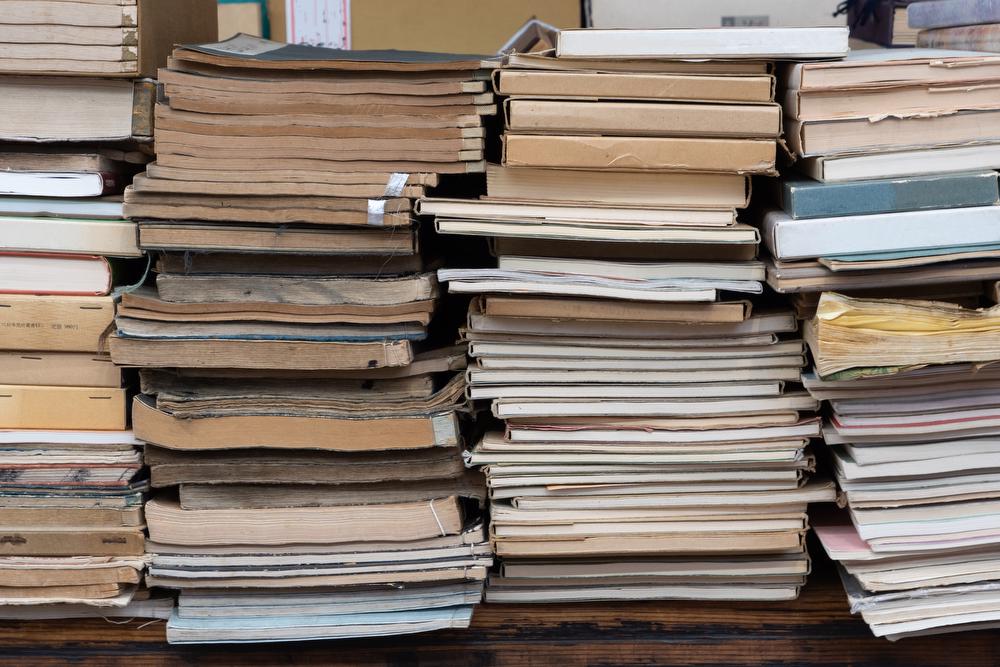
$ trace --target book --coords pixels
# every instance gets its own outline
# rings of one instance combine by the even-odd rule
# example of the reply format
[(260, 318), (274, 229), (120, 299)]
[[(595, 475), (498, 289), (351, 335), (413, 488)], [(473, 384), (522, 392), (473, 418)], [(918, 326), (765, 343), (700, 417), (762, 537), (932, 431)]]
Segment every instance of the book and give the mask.
[(710, 137), (777, 137), (781, 130), (781, 106), (764, 104), (748, 105), (701, 104), (694, 103), (678, 104), (668, 103), (510, 99), (504, 103), (506, 126), (511, 132), (530, 133), (618, 135), (627, 136), (687, 136)]
[(919, 31), (917, 42), (918, 46), (929, 48), (940, 48), (963, 49), (977, 51), (995, 51), (1000, 40), (1000, 23), (986, 24)]
[(377, 419), (255, 415), (251, 414), (203, 419), (181, 419), (157, 409), (150, 397), (137, 396), (133, 401), (132, 410), (133, 427), (138, 438), (163, 447), (177, 449), (290, 448), (356, 451), (378, 449), (407, 449), (456, 446), (458, 435), (456, 414), (445, 409), (429, 415), (392, 416)]
[(930, 175), (896, 179), (883, 179), (849, 183), (825, 184), (808, 179), (795, 177), (783, 179), (780, 190), (781, 207), (792, 219), (800, 219), (892, 213), (910, 211), (994, 205), (998, 203), (997, 175), (994, 171), (963, 174)]
[(112, 285), (112, 271), (109, 262), (101, 256), (32, 254), (0, 252), (0, 293), (13, 294), (104, 296), (110, 292)]
[(725, 174), (606, 172), (576, 170), (512, 168), (487, 163), (486, 173), (488, 198), (500, 201), (520, 200), (627, 206), (650, 205), (666, 208), (745, 208), (749, 202), (749, 177)]
[(123, 220), (5, 216), (0, 227), (0, 243), (6, 250), (28, 253), (68, 253), (93, 256), (98, 255), (112, 257), (140, 257), (141, 253), (136, 245), (136, 223)]
[(121, 371), (111, 363), (110, 356), (79, 352), (29, 352), (5, 351), (0, 353), (0, 384), (9, 385), (32, 385), (119, 388), (122, 384)]
[(589, 98), (641, 100), (698, 101), (761, 103), (773, 101), (774, 78), (767, 75), (726, 76), (697, 74), (623, 73), (609, 76), (605, 73), (578, 71), (547, 71), (508, 69), (499, 69), (494, 76), (496, 93), (513, 98)]
[(277, 226), (220, 224), (186, 224), (171, 222), (142, 221), (138, 223), (138, 239), (141, 250), (165, 250), (210, 252), (217, 251), (257, 253), (352, 255), (366, 256), (377, 255), (413, 255), (416, 251), (416, 237), (411, 231), (389, 230), (374, 228), (345, 229), (333, 227), (281, 227)]
[(7, 141), (53, 142), (80, 141), (150, 141), (152, 134), (153, 105), (155, 97), (155, 86), (151, 80), (125, 80), (35, 76), (31, 77), (13, 77), (0, 79), (0, 92), (7, 106), (0, 122), (0, 139)]
[(786, 65), (782, 78), (788, 88), (803, 93), (842, 90), (874, 91), (882, 88), (915, 86), (920, 88), (965, 82), (989, 81), (1000, 75), (1000, 56), (986, 53), (920, 48), (855, 50), (842, 60), (798, 63)]
[[(1000, 207), (996, 206), (927, 210), (893, 213), (878, 216), (878, 225), (873, 225), (872, 216), (864, 215), (795, 220), (782, 211), (772, 211), (766, 214), (763, 222), (764, 240), (773, 256), (782, 260), (828, 256), (854, 255), (902, 250), (929, 250), (953, 245), (955, 233), (972, 245), (996, 243), (993, 231), (994, 221), (1000, 218)], [(941, 226), (944, 220), (948, 221), (948, 227)]]
[[(126, 426), (125, 393), (123, 389), (2, 385), (0, 389), (0, 427), (8, 429), (93, 430), (124, 430)], [(59, 410), (51, 409), (56, 404)]]
[(111, 297), (0, 295), (0, 349), (47, 352), (85, 352), (91, 354), (99, 353), (106, 345), (105, 338), (113, 323), (114, 303)]
[(933, 0), (929, 2), (916, 3), (909, 14), (909, 19), (911, 27), (921, 30), (996, 23), (1000, 22), (1000, 6), (993, 0)]
[(502, 164), (506, 166), (575, 169), (611, 169), (617, 171), (685, 172), (689, 171), (749, 174), (773, 174), (776, 155), (774, 140), (746, 139), (635, 137), (621, 138), (572, 135), (527, 135), (505, 134), (504, 139)]
[(0, 71), (15, 73), (59, 73), (111, 77), (155, 77), (159, 67), (163, 66), (175, 43), (207, 41), (217, 37), (217, 10), (212, 0), (180, 0), (169, 8), (154, 0), (135, 0), (116, 4), (69, 1), (48, 1), (34, 2), (13, 8), (2, 17)]
[(766, 60), (822, 58), (841, 58), (848, 53), (848, 29), (835, 27), (821, 28), (757, 28), (634, 30), (597, 29), (560, 31), (556, 44), (556, 57), (617, 59), (638, 58), (683, 59), (752, 59)]
[(889, 178), (946, 173), (960, 173), (996, 167), (1000, 167), (1000, 143), (955, 147), (941, 147), (893, 152), (807, 158), (797, 162), (797, 168), (812, 178), (824, 182), (841, 182), (845, 181)]

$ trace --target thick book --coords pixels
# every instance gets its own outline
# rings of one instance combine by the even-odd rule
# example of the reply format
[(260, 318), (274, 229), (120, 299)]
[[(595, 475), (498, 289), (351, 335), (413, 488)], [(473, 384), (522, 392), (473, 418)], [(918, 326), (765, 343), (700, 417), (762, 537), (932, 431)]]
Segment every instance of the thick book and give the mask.
[(1000, 22), (982, 25), (955, 27), (921, 31), (918, 36), (918, 46), (927, 48), (950, 49), (963, 49), (973, 51), (990, 51), (995, 52), (1000, 50)]
[(158, 68), (164, 66), (174, 44), (209, 41), (217, 38), (217, 8), (214, 0), (172, 0), (168, 4), (157, 0), (127, 0), (112, 2), (35, 0), (9, 5), (0, 18), (0, 54), (0, 71), (11, 73), (52, 73), (109, 77), (155, 77)]
[(21, 141), (38, 142), (151, 140), (155, 94), (155, 82), (148, 80), (124, 80), (37, 76), (33, 77), (4, 77), (0, 82), (0, 97), (4, 102), (3, 112), (0, 116), (0, 139), (7, 141)]
[(943, 209), (1000, 204), (997, 172), (989, 171), (965, 174), (919, 176), (907, 178), (824, 184), (810, 179), (792, 177), (783, 181), (779, 190), (781, 206), (790, 217), (797, 219), (878, 214), (933, 209)]
[(960, 82), (974, 83), (991, 80), (1000, 76), (1000, 54), (993, 54), (933, 49), (908, 48), (887, 50), (879, 49), (853, 51), (844, 60), (787, 64), (782, 79), (788, 89), (804, 91), (832, 91), (846, 89), (877, 89), (889, 87), (956, 84)]
[(417, 236), (412, 230), (369, 228), (348, 228), (309, 226), (273, 226), (229, 224), (204, 224), (144, 221), (139, 223), (139, 246), (144, 250), (163, 250), (244, 253), (314, 254), (336, 255), (415, 255), (417, 250)]
[(0, 194), (27, 197), (96, 197), (122, 191), (122, 180), (117, 172), (64, 172), (28, 171), (0, 171)]
[(873, 216), (863, 215), (795, 220), (782, 211), (772, 211), (766, 214), (763, 223), (764, 241), (774, 257), (781, 260), (852, 255), (908, 250), (929, 250), (952, 247), (957, 237), (970, 246), (1000, 243), (1000, 206), (964, 208), (914, 211)]
[(0, 246), (6, 250), (30, 253), (66, 253), (115, 257), (138, 257), (142, 255), (136, 243), (136, 223), (124, 220), (90, 219), (51, 217), (5, 216), (0, 225)]
[(0, 252), (0, 293), (9, 294), (61, 295), (68, 296), (104, 296), (110, 292), (112, 285), (112, 272), (110, 263), (103, 257), (98, 256)]
[(796, 167), (813, 179), (824, 182), (839, 182), (947, 173), (960, 173), (987, 169), (1000, 168), (1000, 143), (951, 147), (928, 148), (895, 152), (824, 156), (804, 159), (797, 162)]
[(909, 23), (911, 27), (921, 30), (996, 23), (1000, 23), (1000, 3), (996, 0), (932, 0), (914, 3), (909, 12)]
[(579, 169), (607, 169), (615, 171), (686, 172), (717, 172), (743, 174), (775, 174), (776, 142), (772, 139), (672, 138), (654, 137), (608, 137), (577, 135), (526, 135), (506, 134), (503, 138), (503, 166)]
[(519, 168), (504, 167), (494, 164), (487, 164), (486, 173), (488, 198), (500, 201), (509, 200), (559, 202), (567, 204), (598, 204), (610, 206), (647, 206), (667, 208), (745, 208), (749, 202), (750, 188), (749, 177), (729, 174), (673, 173), (648, 173)]
[(774, 78), (768, 75), (726, 76), (642, 73), (607, 73), (576, 71), (545, 71), (498, 69), (494, 78), (496, 92), (514, 98), (595, 98), (604, 99), (765, 103), (774, 100)]
[(140, 528), (113, 528), (95, 529), (91, 527), (36, 527), (32, 528), (14, 527), (0, 527), (0, 555), (9, 556), (77, 556), (84, 554), (91, 556), (140, 556), (144, 554), (144, 530)]
[(256, 544), (261, 545), (304, 544), (332, 544), (348, 542), (403, 542), (461, 533), (463, 525), (461, 508), (456, 496), (425, 502), (371, 505), (365, 506), (214, 510), (184, 510), (177, 502), (155, 499), (146, 504), (146, 514), (151, 540), (161, 544), (200, 545)]
[(0, 349), (11, 350), (55, 352), (83, 352), (94, 354), (106, 347), (105, 337), (113, 327), (114, 303), (111, 297), (0, 295)]
[(848, 29), (837, 27), (803, 28), (643, 29), (600, 29), (564, 30), (559, 32), (556, 47), (556, 58), (573, 57), (617, 59), (637, 58), (678, 59), (758, 59), (763, 60), (825, 58), (841, 58), (848, 53)]
[(110, 356), (81, 352), (42, 352), (4, 351), (0, 354), (0, 385), (32, 385), (119, 388), (122, 384), (121, 370), (112, 363)]
[(504, 104), (507, 128), (513, 133), (583, 134), (637, 136), (689, 136), (706, 137), (777, 138), (781, 131), (781, 106), (769, 104), (742, 105), (653, 102), (634, 102), (513, 99)]
[(124, 430), (126, 426), (126, 393), (124, 389), (31, 386), (19, 385), (0, 385), (0, 428), (11, 429), (82, 430)]
[(137, 438), (169, 449), (194, 449), (198, 450), (256, 448), (282, 449), (299, 448), (344, 451), (359, 451), (440, 447), (454, 447), (458, 441), (458, 422), (455, 412), (446, 410), (432, 414), (375, 418), (336, 418), (297, 416), (263, 416), (251, 415), (196, 419), (182, 419), (158, 409), (152, 398), (139, 396), (133, 400), (132, 419)]

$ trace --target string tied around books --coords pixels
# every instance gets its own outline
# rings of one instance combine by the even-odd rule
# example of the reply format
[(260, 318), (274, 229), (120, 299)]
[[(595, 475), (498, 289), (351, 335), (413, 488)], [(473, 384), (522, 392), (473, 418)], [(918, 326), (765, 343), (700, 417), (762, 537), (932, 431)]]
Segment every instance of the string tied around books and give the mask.
[(434, 506), (434, 502), (432, 499), (429, 503), (429, 507), (432, 515), (434, 519), (437, 524), (441, 536), (444, 537), (448, 534), (447, 533), (438, 515)]

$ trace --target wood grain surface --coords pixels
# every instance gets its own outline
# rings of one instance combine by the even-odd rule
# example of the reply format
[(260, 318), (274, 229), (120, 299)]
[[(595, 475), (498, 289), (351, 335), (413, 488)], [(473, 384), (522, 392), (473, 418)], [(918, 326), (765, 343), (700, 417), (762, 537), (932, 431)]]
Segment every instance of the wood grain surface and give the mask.
[(165, 665), (440, 665), (444, 666), (651, 665), (820, 665), (883, 666), (1000, 665), (999, 634), (986, 631), (890, 642), (872, 637), (866, 625), (848, 613), (845, 596), (831, 564), (818, 556), (814, 573), (799, 600), (789, 603), (692, 603), (676, 602), (534, 606), (520, 605), (482, 605), (476, 612), (473, 629), (362, 641), (184, 647), (165, 644), (163, 622), (134, 621), (121, 625), (102, 620), (0, 623), (0, 664), (25, 666), (42, 665), (160, 666)]

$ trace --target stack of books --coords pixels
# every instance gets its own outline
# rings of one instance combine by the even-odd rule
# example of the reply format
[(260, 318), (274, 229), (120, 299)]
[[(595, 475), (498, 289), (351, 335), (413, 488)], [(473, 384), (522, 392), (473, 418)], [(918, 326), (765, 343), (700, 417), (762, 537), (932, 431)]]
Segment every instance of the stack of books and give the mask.
[(995, 52), (1000, 51), (1000, 3), (996, 0), (929, 0), (915, 3), (909, 15), (909, 27), (917, 31), (917, 45), (923, 47)]
[(807, 482), (814, 463), (806, 445), (819, 431), (815, 400), (796, 387), (805, 353), (792, 313), (751, 304), (764, 276), (755, 228), (736, 222), (736, 210), (748, 206), (748, 175), (773, 173), (781, 119), (767, 60), (783, 56), (841, 56), (847, 49), (847, 29), (776, 30), (563, 31), (554, 56), (513, 55), (495, 77), (506, 120), (501, 163), (487, 168), (487, 196), (479, 200), (423, 199), (418, 208), (444, 233), (492, 237), (497, 268), (439, 270), (452, 292), (473, 295), (466, 333), (474, 366), (468, 370), (471, 398), (489, 400), (498, 427), (486, 433), (467, 457), (470, 465), (484, 467), (492, 498), (490, 534), (502, 568), (488, 583), (487, 601), (508, 602), (637, 599), (790, 599), (796, 596), (809, 568), (804, 543), (807, 502), (833, 499), (830, 482)]
[(852, 38), (887, 47), (911, 47), (916, 45), (918, 30), (909, 25), (908, 17), (910, 6), (922, 0), (868, 0), (843, 3), (847, 5), (847, 22), (850, 28)]
[(824, 432), (846, 509), (813, 516), (816, 531), (831, 558), (839, 561), (853, 612), (860, 613), (876, 635), (895, 638), (998, 626), (1000, 620), (1000, 523), (1000, 480), (996, 472), (1000, 463), (1000, 375), (995, 367), (1000, 357), (1000, 307), (975, 310), (944, 302), (850, 298), (825, 292), (807, 329), (807, 339), (816, 362), (816, 372), (805, 377), (806, 386), (815, 397), (830, 401), (831, 414)]
[(816, 293), (823, 290), (908, 290), (916, 298), (932, 296), (923, 286), (948, 285), (954, 290), (1000, 277), (1000, 220), (996, 168), (1000, 166), (1000, 100), (992, 92), (1000, 77), (1000, 56), (919, 50), (860, 52), (840, 62), (794, 64), (785, 71), (788, 140), (802, 159), (796, 164), (804, 176), (784, 178), (778, 196), (780, 209), (769, 212), (763, 219), (764, 240), (770, 252), (768, 283), (779, 293)]
[(464, 350), (454, 348), (454, 333), (442, 342), (428, 332), (440, 292), (418, 244), (412, 202), (445, 175), (483, 171), (484, 118), (494, 111), (485, 63), (478, 57), (406, 52), (354, 52), (286, 45), (240, 36), (223, 43), (178, 48), (161, 74), (165, 100), (156, 107), (156, 159), (125, 194), (126, 214), (138, 219), (141, 248), (158, 253), (155, 286), (125, 295), (110, 344), (115, 363), (140, 367), (141, 391), (132, 408), (136, 437), (146, 442), (155, 496), (146, 506), (152, 560), (146, 584), (181, 590), (178, 610), (168, 623), (167, 638), (174, 643), (298, 640), (397, 634), (468, 625), (492, 559), (482, 520), (483, 481), (462, 466), (460, 420), (465, 414)]
[(195, 38), (214, 28), (214, 3), (209, 0), (184, 1), (186, 16), (178, 21), (158, 21), (154, 3), (31, 2), (5, 3), (0, 18), (0, 361), (0, 523), (4, 536), (0, 553), (0, 618), (58, 618), (88, 616), (164, 616), (172, 605), (170, 599), (152, 599), (139, 587), (145, 567), (143, 501), (148, 485), (139, 442), (128, 428), (127, 383), (108, 355), (107, 336), (113, 326), (116, 294), (143, 275), (135, 225), (123, 218), (122, 192), (150, 151), (153, 82), (136, 78), (155, 74), (159, 43)]

